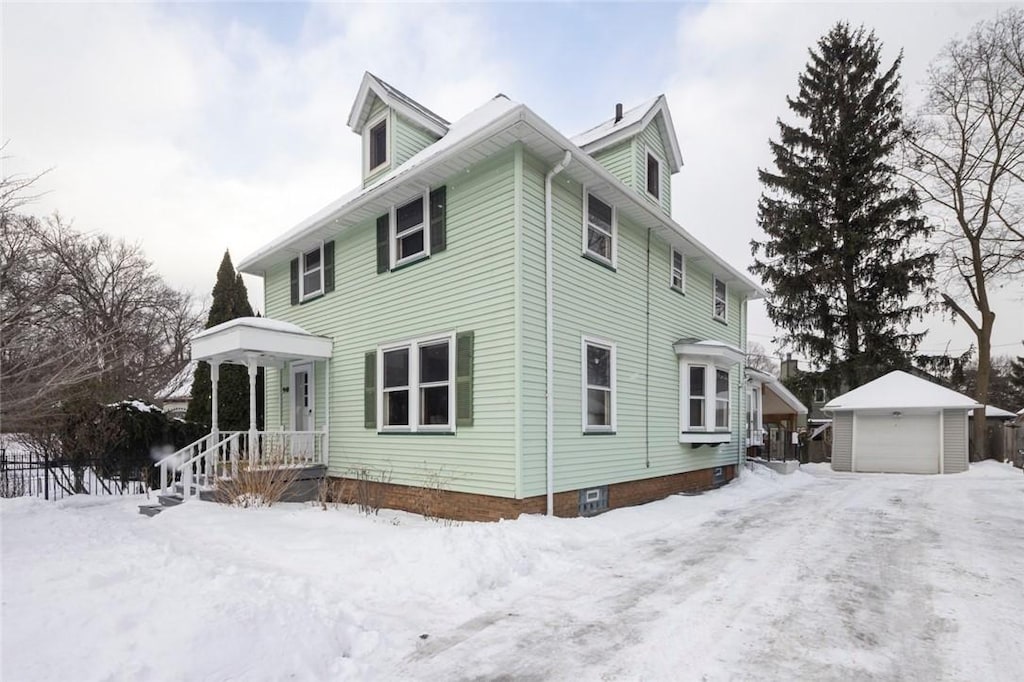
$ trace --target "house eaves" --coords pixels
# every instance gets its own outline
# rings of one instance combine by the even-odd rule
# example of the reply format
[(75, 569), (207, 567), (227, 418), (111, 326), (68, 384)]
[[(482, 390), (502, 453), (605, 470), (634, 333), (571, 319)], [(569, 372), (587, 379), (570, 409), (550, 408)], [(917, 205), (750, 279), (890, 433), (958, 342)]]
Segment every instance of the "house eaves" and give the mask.
[(672, 174), (676, 172), (684, 165), (680, 147), (665, 96), (659, 96), (625, 112), (620, 120), (609, 119), (586, 131), (570, 138), (574, 144), (590, 155), (629, 139), (638, 134), (661, 114), (662, 118), (658, 121), (659, 131), (668, 152), (668, 160)]
[(350, 113), (347, 124), (356, 134), (361, 134), (368, 117), (372, 95), (378, 96), (386, 106), (391, 108), (416, 125), (440, 137), (444, 136), (449, 130), (450, 123), (435, 113), (369, 72), (365, 72)]
[(262, 275), (273, 265), (289, 260), (350, 227), (380, 215), (415, 193), (443, 183), (452, 175), (519, 141), (547, 163), (554, 165), (569, 149), (573, 160), (559, 178), (570, 177), (615, 204), (620, 214), (641, 225), (648, 226), (672, 246), (702, 263), (747, 299), (763, 298), (767, 294), (755, 281), (723, 260), (673, 220), (648, 202), (526, 106), (500, 95), (453, 124), (450, 133), (365, 188), (341, 197), (241, 261), (237, 269), (248, 274)]

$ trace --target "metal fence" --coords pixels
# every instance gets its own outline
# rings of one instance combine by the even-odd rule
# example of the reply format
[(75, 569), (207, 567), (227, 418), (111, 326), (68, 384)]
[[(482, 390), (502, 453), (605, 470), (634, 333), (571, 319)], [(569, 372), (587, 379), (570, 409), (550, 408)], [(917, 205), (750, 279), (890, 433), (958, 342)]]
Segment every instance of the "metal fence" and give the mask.
[(151, 472), (138, 469), (112, 471), (109, 462), (92, 459), (47, 458), (21, 446), (7, 443), (0, 450), (0, 497), (6, 498), (28, 496), (42, 497), (49, 500), (55, 500), (76, 494), (103, 495), (125, 495), (145, 493), (148, 488), (147, 477)]

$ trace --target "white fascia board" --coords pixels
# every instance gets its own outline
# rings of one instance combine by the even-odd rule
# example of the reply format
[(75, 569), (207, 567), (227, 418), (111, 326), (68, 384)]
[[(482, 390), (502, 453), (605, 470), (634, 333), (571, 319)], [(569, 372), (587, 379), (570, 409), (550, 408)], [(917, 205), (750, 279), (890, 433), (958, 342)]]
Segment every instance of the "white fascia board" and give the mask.
[(672, 346), (678, 356), (710, 358), (716, 361), (724, 361), (731, 365), (739, 364), (745, 359), (745, 355), (741, 349), (728, 343), (715, 341), (701, 341), (697, 342), (677, 343)]
[(622, 142), (638, 134), (651, 123), (660, 112), (663, 116), (663, 136), (669, 155), (668, 162), (672, 173), (678, 172), (683, 165), (681, 150), (665, 97), (661, 95), (645, 114), (642, 118), (592, 141), (584, 144), (581, 148), (589, 154), (593, 154)]
[(330, 339), (312, 335), (302, 335), (248, 327), (240, 326), (224, 330), (219, 333), (193, 339), (191, 346), (191, 355), (193, 360), (217, 361), (238, 361), (244, 357), (278, 359), (326, 359), (331, 357), (333, 344)]
[(448, 128), (425, 116), (420, 112), (391, 96), (387, 91), (373, 75), (367, 72), (362, 81), (348, 118), (348, 125), (356, 134), (361, 134), (367, 119), (365, 112), (369, 104), (371, 94), (376, 95), (388, 107), (398, 112), (404, 117), (424, 129), (441, 137), (447, 133)]

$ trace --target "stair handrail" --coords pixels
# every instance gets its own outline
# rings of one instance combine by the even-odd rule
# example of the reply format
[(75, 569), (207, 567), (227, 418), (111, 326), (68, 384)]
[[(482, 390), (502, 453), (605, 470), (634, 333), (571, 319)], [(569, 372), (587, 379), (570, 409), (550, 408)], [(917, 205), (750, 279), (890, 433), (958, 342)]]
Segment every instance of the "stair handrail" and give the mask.
[(192, 485), (194, 467), (206, 460), (208, 482), (215, 474), (217, 465), (218, 454), (226, 449), (231, 461), (233, 475), (237, 474), (238, 456), (240, 449), (240, 438), (248, 432), (233, 431), (235, 432), (220, 432), (219, 436), (224, 436), (201, 452), (181, 464), (178, 468), (182, 475), (182, 497), (185, 502), (192, 497)]

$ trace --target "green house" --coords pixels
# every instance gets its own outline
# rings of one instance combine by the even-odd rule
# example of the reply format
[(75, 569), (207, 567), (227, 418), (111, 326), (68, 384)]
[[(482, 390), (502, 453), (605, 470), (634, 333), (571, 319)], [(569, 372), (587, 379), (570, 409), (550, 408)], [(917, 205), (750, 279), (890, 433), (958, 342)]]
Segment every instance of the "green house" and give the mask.
[[(240, 320), (205, 332), (192, 343), (194, 360), (266, 367), (266, 431), (237, 434), (239, 451), (257, 458), (273, 442), (299, 461), (326, 467), (327, 477), (362, 479), (387, 506), (415, 510), (426, 490), (440, 515), (471, 519), (513, 518), (521, 513), (587, 514), (719, 484), (738, 474), (746, 444), (743, 364), (748, 300), (764, 296), (758, 284), (712, 252), (671, 217), (671, 178), (683, 161), (664, 95), (624, 111), (576, 137), (566, 137), (527, 107), (500, 94), (453, 124), (367, 72), (347, 122), (362, 139), (362, 184), (241, 261), (239, 270), (265, 280), (265, 320)], [(216, 431), (197, 453), (230, 436)]]

